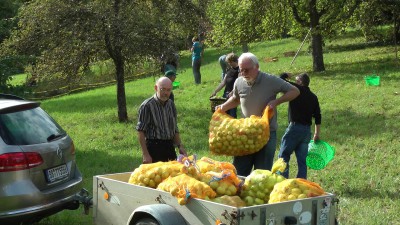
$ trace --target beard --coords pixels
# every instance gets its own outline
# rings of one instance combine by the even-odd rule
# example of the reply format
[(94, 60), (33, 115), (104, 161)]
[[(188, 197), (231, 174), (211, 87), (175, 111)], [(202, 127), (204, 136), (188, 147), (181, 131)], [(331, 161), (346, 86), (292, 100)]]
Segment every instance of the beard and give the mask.
[(169, 95), (165, 94), (159, 94), (161, 95), (157, 94), (157, 98), (162, 102), (166, 102), (169, 98)]
[(243, 78), (247, 83), (249, 86), (253, 85), (255, 81), (255, 78), (246, 77), (248, 78), (244, 77)]

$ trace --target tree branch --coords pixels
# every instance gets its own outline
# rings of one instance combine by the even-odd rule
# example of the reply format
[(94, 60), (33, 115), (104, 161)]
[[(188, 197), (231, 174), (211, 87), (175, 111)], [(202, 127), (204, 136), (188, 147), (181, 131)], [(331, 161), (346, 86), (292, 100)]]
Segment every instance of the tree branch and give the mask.
[(293, 13), (293, 15), (296, 21), (301, 24), (301, 25), (305, 27), (309, 27), (309, 25), (306, 21), (306, 20), (301, 18), (299, 15), (297, 7), (294, 2), (293, 0), (289, 0), (289, 3)]

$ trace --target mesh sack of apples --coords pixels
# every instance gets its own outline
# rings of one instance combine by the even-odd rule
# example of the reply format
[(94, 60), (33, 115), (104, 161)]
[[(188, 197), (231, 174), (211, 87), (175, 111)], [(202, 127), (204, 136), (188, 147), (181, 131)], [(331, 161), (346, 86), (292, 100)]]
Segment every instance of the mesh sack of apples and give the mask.
[(186, 172), (185, 168), (183, 164), (177, 161), (171, 161), (167, 162), (159, 162), (147, 164), (142, 164), (132, 172), (128, 183), (135, 184), (135, 185), (144, 186), (148, 187), (155, 188), (164, 180), (169, 177), (173, 177)]
[(227, 114), (219, 109), (214, 112), (209, 125), (209, 147), (211, 152), (216, 155), (241, 156), (251, 154), (260, 150), (269, 140), (269, 119), (273, 117), (273, 112), (267, 105), (261, 117), (253, 115), (247, 118), (236, 119)]
[(216, 197), (216, 193), (210, 186), (205, 183), (193, 178), (186, 174), (181, 174), (174, 177), (169, 177), (160, 183), (157, 187), (157, 189), (165, 191), (170, 192), (173, 197), (174, 195), (177, 199), (179, 204), (182, 205), (186, 204), (190, 198), (198, 198), (203, 199), (210, 200)]
[(268, 203), (275, 203), (293, 200), (320, 196), (326, 194), (322, 187), (316, 183), (305, 179), (299, 178), (295, 178), (293, 179), (287, 179), (281, 182), (276, 184), (270, 194), (270, 197)]
[(286, 179), (280, 174), (285, 171), (287, 165), (282, 158), (275, 161), (271, 169), (271, 171), (267, 170), (257, 169), (252, 171), (251, 174), (246, 177), (243, 185), (241, 191), (240, 196), (242, 200), (244, 200), (247, 206), (259, 205), (268, 203), (270, 198), (270, 194), (273, 190), (276, 185)]

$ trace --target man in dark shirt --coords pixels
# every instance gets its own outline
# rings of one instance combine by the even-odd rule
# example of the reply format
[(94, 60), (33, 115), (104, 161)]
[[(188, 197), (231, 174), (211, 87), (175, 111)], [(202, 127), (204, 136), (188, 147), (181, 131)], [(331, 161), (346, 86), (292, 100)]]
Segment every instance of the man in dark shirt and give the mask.
[(138, 132), (138, 138), (143, 154), (143, 163), (152, 163), (160, 161), (166, 162), (172, 160), (176, 160), (177, 156), (175, 150), (176, 146), (181, 154), (187, 155), (186, 151), (182, 145), (177, 124), (177, 113), (175, 105), (173, 101), (169, 99), (172, 89), (172, 83), (170, 79), (166, 77), (162, 77), (158, 79), (154, 88), (156, 92), (152, 97), (145, 100), (140, 106), (138, 114), (138, 122), (136, 128)]
[[(238, 56), (233, 53), (229, 53), (225, 58), (227, 64), (229, 64), (229, 69), (227, 70), (225, 75), (221, 82), (211, 95), (210, 98), (215, 96), (223, 87), (225, 87), (223, 97), (228, 99), (231, 95), (232, 97), (232, 92), (234, 85), (235, 82), (239, 75), (239, 73)], [(233, 117), (233, 118), (237, 118), (237, 109), (236, 107), (226, 111), (226, 113)]]
[[(296, 79), (296, 83), (292, 82), (288, 82), (300, 89), (300, 95), (289, 103), (288, 114), (289, 120), (289, 124), (282, 138), (279, 155), (279, 158), (283, 158), (287, 165), (287, 169), (283, 174), (284, 177), (288, 178), (289, 174), (289, 163), (290, 157), (294, 150), (297, 159), (298, 169), (297, 178), (302, 178), (307, 179), (307, 170), (306, 159), (308, 152), (308, 145), (311, 139), (311, 133), (312, 117), (315, 121), (315, 131), (313, 139), (314, 141), (318, 141), (320, 132), (321, 116), (320, 108), (317, 96), (308, 88), (310, 81), (308, 74), (304, 73), (297, 76)], [(290, 74), (284, 72), (280, 77), (285, 80), (290, 79)]]

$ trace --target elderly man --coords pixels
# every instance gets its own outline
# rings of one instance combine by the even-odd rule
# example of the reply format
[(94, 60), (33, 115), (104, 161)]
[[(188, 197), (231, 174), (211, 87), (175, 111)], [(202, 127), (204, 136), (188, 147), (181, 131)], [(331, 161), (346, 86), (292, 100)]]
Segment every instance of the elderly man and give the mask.
[[(284, 102), (290, 101), (299, 95), (299, 90), (294, 86), (278, 77), (259, 71), (259, 65), (257, 57), (251, 53), (243, 53), (238, 60), (241, 76), (237, 78), (234, 85), (233, 94), (225, 103), (219, 106), (223, 112), (236, 107), (240, 104), (244, 118), (252, 115), (261, 116), (264, 110), (267, 105), (274, 110), (274, 115), (270, 121), (270, 138), (266, 145), (259, 151), (255, 153), (243, 156), (234, 156), (233, 163), (239, 175), (246, 176), (250, 174), (252, 169), (260, 169), (271, 170), (275, 152), (276, 146), (277, 114), (276, 106)], [(283, 95), (276, 99), (277, 93), (283, 93)]]
[(138, 132), (138, 138), (141, 148), (143, 156), (143, 163), (153, 163), (158, 161), (162, 161), (166, 162), (172, 160), (176, 160), (177, 156), (175, 151), (175, 147), (178, 148), (181, 154), (187, 155), (186, 151), (182, 145), (177, 124), (177, 111), (174, 102), (169, 99), (172, 89), (172, 83), (170, 79), (166, 77), (160, 77), (157, 81), (154, 87), (156, 93), (152, 97), (145, 100), (140, 106), (139, 111), (138, 122), (136, 128)]

